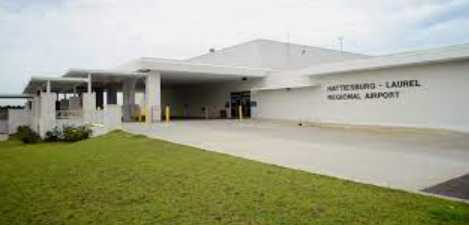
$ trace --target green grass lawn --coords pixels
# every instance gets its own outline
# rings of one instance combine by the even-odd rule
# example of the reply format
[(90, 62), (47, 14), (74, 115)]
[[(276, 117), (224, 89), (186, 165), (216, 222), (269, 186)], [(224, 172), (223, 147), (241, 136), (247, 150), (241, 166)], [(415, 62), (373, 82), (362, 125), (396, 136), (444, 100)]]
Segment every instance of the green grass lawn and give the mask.
[(48, 144), (26, 145), (13, 141), (0, 143), (0, 225), (25, 224), (126, 224), (283, 224), (287, 225), (302, 224), (348, 224), (395, 224), (400, 225), (423, 224), (469, 224), (469, 204), (465, 204), (326, 177), (234, 157), (120, 132), (114, 132), (108, 135), (72, 144)]

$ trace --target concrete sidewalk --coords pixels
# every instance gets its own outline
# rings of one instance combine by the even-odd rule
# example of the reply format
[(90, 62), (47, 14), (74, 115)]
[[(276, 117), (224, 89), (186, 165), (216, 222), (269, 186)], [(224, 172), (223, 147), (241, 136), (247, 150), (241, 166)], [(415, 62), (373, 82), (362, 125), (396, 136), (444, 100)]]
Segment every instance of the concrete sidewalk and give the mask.
[(413, 131), (382, 131), (357, 129), (300, 127), (294, 124), (249, 120), (242, 121), (230, 120), (197, 120), (195, 121), (177, 121), (149, 125), (134, 123), (124, 124), (124, 129), (130, 132), (140, 134), (237, 156), (283, 166), (347, 179), (382, 186), (413, 191), (418, 191), (462, 175), (469, 173), (469, 134), (445, 132), (436, 133)]

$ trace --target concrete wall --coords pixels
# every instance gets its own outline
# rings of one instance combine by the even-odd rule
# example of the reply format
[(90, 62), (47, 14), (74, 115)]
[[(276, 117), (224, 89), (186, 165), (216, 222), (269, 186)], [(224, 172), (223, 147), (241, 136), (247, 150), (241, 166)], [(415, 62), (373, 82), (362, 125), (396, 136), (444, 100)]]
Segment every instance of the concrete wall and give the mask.
[(78, 118), (74, 118), (64, 119), (57, 119), (55, 122), (55, 126), (61, 129), (64, 127), (71, 126), (75, 127), (76, 126), (80, 126), (85, 124), (85, 123), (82, 117)]
[(83, 93), (82, 95), (82, 99), (83, 103), (82, 106), (83, 114), (83, 118), (85, 123), (92, 123), (94, 119), (93, 117), (96, 113), (96, 93), (92, 92), (94, 93)]
[[(467, 99), (469, 99), (469, 61), (438, 64), (413, 66), (373, 71), (346, 73), (313, 78), (313, 83), (318, 82), (321, 86), (289, 90), (283, 89), (271, 91), (260, 91), (254, 93), (254, 99), (258, 101), (257, 114), (258, 118), (272, 119), (305, 120), (313, 122), (360, 125), (435, 128), (440, 128), (464, 131), (469, 131), (469, 105)], [(375, 84), (375, 89), (366, 89), (354, 91), (338, 90), (332, 90), (336, 85), (349, 84), (371, 84)], [(386, 88), (386, 82), (390, 83), (403, 80), (416, 80), (420, 86), (416, 87), (394, 88)], [(389, 98), (365, 98), (366, 94), (373, 92), (398, 92), (399, 97)], [(346, 100), (329, 100), (328, 95), (358, 94), (362, 99)], [(290, 79), (279, 78), (274, 81), (283, 80), (287, 81)]]
[(86, 120), (82, 117), (66, 119), (56, 119), (55, 124), (60, 130), (65, 126), (77, 126), (90, 125), (93, 129), (93, 135), (99, 135), (104, 134), (115, 129), (120, 129), (122, 124), (122, 107), (119, 105), (105, 105), (104, 109), (100, 110), (95, 110), (90, 112)]
[(32, 121), (32, 116), (31, 111), (30, 111), (23, 109), (9, 109), (8, 112), (8, 134), (12, 134), (16, 133), (18, 126), (30, 126)]
[(56, 110), (55, 106), (56, 100), (56, 94), (54, 93), (48, 93), (42, 92), (39, 99), (40, 104), (39, 115), (39, 122), (38, 120), (39, 127), (38, 132), (41, 137), (45, 137), (46, 132), (54, 128), (55, 127), (56, 115)]
[(327, 49), (295, 44), (260, 39), (244, 43), (193, 58), (186, 60), (189, 62), (221, 65), (242, 66), (265, 68), (270, 68), (278, 70), (286, 70), (303, 68), (324, 63), (336, 62), (367, 57), (365, 55), (342, 52), (335, 50)]
[(311, 121), (313, 110), (318, 110), (313, 107), (318, 104), (316, 96), (320, 93), (317, 87), (308, 87), (306, 88), (270, 90), (255, 92), (252, 93), (252, 99), (257, 101), (257, 105), (255, 118), (272, 119), (302, 121)]
[(36, 96), (31, 100), (32, 104), (31, 113), (32, 113), (31, 124), (31, 128), (37, 132), (39, 132), (39, 128), (40, 112), (40, 106), (41, 102), (40, 100), (40, 96)]
[(0, 134), (7, 134), (9, 132), (8, 121), (9, 120), (0, 120)]
[(121, 128), (122, 122), (122, 110), (120, 106), (118, 105), (106, 105), (103, 111), (104, 115), (103, 122), (104, 127), (109, 131), (115, 129)]
[(215, 51), (215, 52), (206, 54), (186, 60), (189, 62), (218, 65), (240, 66), (257, 67), (262, 67), (261, 59), (258, 47), (255, 42), (248, 42), (242, 44)]
[(161, 74), (159, 73), (148, 74), (145, 80), (145, 105), (144, 109), (146, 110), (146, 114), (147, 116), (146, 121), (147, 123), (159, 121), (161, 120), (161, 118), (163, 107), (161, 103), (162, 99), (161, 92)]

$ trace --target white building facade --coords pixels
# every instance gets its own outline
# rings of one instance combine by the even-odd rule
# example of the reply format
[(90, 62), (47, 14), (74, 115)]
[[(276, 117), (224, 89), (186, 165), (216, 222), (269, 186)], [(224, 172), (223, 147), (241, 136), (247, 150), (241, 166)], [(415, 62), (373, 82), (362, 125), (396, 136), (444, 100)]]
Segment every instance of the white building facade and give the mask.
[[(40, 132), (61, 124), (58, 112), (68, 115), (77, 110), (75, 123), (105, 123), (94, 118), (97, 112), (107, 113), (105, 117), (115, 118), (105, 126), (117, 127), (116, 122), (143, 121), (149, 123), (161, 121), (168, 109), (172, 118), (185, 119), (219, 119), (242, 118), (281, 120), (307, 124), (346, 126), (387, 127), (440, 129), (469, 132), (469, 45), (463, 45), (383, 56), (371, 56), (266, 40), (255, 40), (185, 60), (178, 60), (154, 58), (141, 58), (109, 70), (71, 69), (59, 78), (33, 78), (23, 93), (31, 96), (30, 104), (31, 120)], [(123, 106), (116, 106), (118, 93), (122, 93)], [(144, 96), (141, 104), (136, 96)], [(77, 104), (72, 104), (74, 97)]]

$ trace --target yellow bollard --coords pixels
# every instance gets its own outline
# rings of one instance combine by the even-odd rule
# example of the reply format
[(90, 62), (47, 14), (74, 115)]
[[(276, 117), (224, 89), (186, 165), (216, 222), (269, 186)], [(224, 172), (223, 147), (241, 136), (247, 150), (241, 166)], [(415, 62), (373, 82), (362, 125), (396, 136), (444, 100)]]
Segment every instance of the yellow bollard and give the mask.
[(170, 121), (170, 108), (171, 107), (167, 106), (165, 108), (165, 121), (168, 122)]
[(145, 124), (146, 123), (150, 123), (152, 122), (150, 116), (151, 114), (149, 113), (151, 113), (149, 108), (145, 106), (144, 109)]
[(242, 120), (243, 120), (243, 116), (242, 105), (239, 105), (238, 107), (239, 119)]
[(146, 120), (145, 113), (146, 115), (146, 107), (144, 106), (142, 110), (140, 112), (139, 118), (139, 122), (143, 122), (145, 117)]

